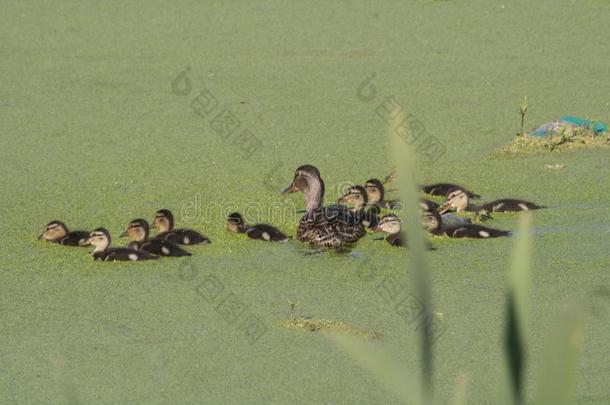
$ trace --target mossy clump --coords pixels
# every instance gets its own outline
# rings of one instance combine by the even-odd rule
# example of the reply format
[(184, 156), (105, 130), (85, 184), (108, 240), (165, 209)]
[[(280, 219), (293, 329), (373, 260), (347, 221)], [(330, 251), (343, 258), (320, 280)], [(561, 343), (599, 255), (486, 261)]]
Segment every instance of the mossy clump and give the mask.
[(383, 333), (367, 331), (356, 328), (342, 321), (321, 319), (317, 320), (313, 319), (293, 319), (291, 320), (284, 320), (280, 322), (280, 326), (292, 329), (297, 329), (308, 332), (317, 332), (322, 333), (337, 332), (369, 340), (382, 339)]
[(610, 147), (610, 133), (606, 132), (599, 134), (585, 127), (579, 127), (573, 128), (567, 127), (560, 133), (543, 137), (533, 136), (529, 134), (522, 135), (518, 134), (510, 143), (502, 147), (493, 153), (492, 157), (499, 155), (516, 154), (541, 153), (581, 148), (605, 148)]

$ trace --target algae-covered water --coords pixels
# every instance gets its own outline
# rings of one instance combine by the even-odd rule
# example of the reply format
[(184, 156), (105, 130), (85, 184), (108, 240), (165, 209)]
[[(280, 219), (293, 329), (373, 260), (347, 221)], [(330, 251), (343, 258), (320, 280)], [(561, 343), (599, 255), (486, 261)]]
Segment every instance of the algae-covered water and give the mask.
[[(293, 235), (303, 203), (301, 195), (279, 196), (299, 164), (317, 165), (326, 183), (327, 202), (333, 202), (346, 185), (385, 175), (391, 170), (386, 123), (377, 113), (387, 98), (401, 104), (438, 147), (432, 156), (420, 156), (419, 182), (449, 181), (464, 184), (487, 198), (520, 197), (551, 207), (533, 215), (532, 327), (528, 357), (528, 382), (534, 381), (542, 343), (553, 315), (570, 302), (595, 301), (578, 370), (577, 403), (608, 403), (610, 314), (608, 310), (610, 212), (609, 149), (591, 149), (489, 158), (493, 151), (510, 142), (519, 129), (519, 103), (528, 95), (527, 129), (567, 114), (609, 122), (610, 3), (602, 0), (517, 2), (480, 1), (339, 2), (207, 1), (149, 2), (131, 6), (118, 2), (15, 2), (5, 5), (0, 17), (1, 93), (0, 316), (0, 403), (397, 403), (397, 399), (321, 334), (281, 326), (291, 316), (333, 321), (358, 331), (384, 335), (374, 343), (413, 370), (418, 370), (418, 322), (404, 318), (399, 308), (410, 288), (405, 252), (367, 235), (350, 254), (310, 254), (300, 243), (266, 244), (225, 232), (225, 215), (234, 210), (246, 212), (251, 220), (271, 222)], [(428, 253), (438, 325), (435, 385), (441, 396), (450, 399), (460, 376), (465, 376), (469, 403), (492, 403), (504, 374), (502, 339), (505, 288), (512, 240), (452, 240), (432, 238), (436, 250)], [(55, 218), (77, 228), (107, 227), (116, 238), (133, 217), (151, 218), (158, 208), (172, 208), (179, 226), (200, 229), (214, 241), (210, 246), (192, 247), (193, 257), (144, 263), (93, 263), (86, 248), (67, 248), (35, 241), (43, 225)], [(498, 213), (490, 226), (514, 230), (517, 216)], [(291, 314), (289, 302), (299, 303)], [(544, 169), (559, 164), (562, 170)]]

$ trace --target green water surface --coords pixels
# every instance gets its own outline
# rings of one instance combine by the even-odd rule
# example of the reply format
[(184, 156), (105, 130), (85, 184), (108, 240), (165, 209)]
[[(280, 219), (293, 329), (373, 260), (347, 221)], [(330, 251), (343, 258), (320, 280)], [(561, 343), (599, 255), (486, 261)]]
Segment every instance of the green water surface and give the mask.
[[(390, 169), (386, 124), (376, 113), (385, 98), (394, 97), (446, 150), (434, 160), (421, 159), (419, 182), (460, 182), (489, 198), (522, 197), (551, 207), (534, 214), (532, 324), (527, 393), (531, 396), (542, 345), (551, 317), (567, 304), (589, 300), (609, 283), (610, 175), (609, 150), (581, 150), (557, 154), (488, 158), (519, 131), (518, 105), (528, 95), (527, 128), (569, 114), (609, 122), (610, 3), (603, 0), (515, 2), (487, 1), (221, 1), (76, 2), (11, 2), (0, 15), (1, 190), (0, 213), (0, 403), (278, 403), (397, 403), (397, 399), (323, 336), (281, 328), (278, 323), (289, 316), (287, 300), (300, 301), (296, 315), (343, 321), (359, 329), (383, 333), (384, 339), (374, 342), (412, 370), (419, 368), (417, 322), (407, 322), (395, 312), (396, 301), (383, 288), (386, 277), (409, 284), (407, 252), (366, 236), (350, 255), (307, 255), (301, 243), (267, 244), (225, 232), (225, 215), (231, 210), (245, 211), (294, 235), (302, 196), (279, 197), (298, 165), (309, 163), (318, 166), (326, 183), (327, 202), (335, 201), (344, 185), (386, 175)], [(451, 398), (459, 375), (466, 375), (468, 403), (493, 403), (504, 375), (502, 344), (504, 297), (512, 240), (451, 240), (435, 237), (429, 259), (436, 312), (443, 313), (443, 332), (436, 343), (435, 387), (442, 398)], [(179, 226), (200, 229), (214, 241), (210, 246), (192, 247), (193, 257), (144, 263), (93, 263), (86, 248), (69, 248), (35, 241), (44, 223), (56, 218), (78, 228), (107, 227), (115, 237), (135, 216), (150, 219), (158, 208), (173, 209)], [(577, 403), (609, 403), (610, 303), (606, 297), (597, 303), (603, 308), (589, 319), (578, 375)], [(209, 125), (225, 108), (239, 125), (231, 136)], [(515, 229), (515, 215), (498, 214), (490, 226)], [(252, 338), (250, 320), (264, 328), (259, 340)], [(547, 164), (566, 165), (563, 170), (545, 170)], [(372, 277), (358, 276), (373, 268)]]

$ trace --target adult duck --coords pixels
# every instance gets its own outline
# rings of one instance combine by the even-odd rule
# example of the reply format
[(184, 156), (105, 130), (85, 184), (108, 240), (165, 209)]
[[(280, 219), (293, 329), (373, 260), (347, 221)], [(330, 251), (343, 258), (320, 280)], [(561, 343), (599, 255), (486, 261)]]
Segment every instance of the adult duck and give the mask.
[(314, 247), (332, 248), (338, 250), (357, 241), (366, 234), (365, 228), (358, 216), (347, 207), (342, 205), (323, 206), (324, 192), (324, 183), (317, 168), (311, 165), (303, 165), (296, 169), (292, 183), (281, 194), (300, 192), (304, 195), (307, 208), (306, 212), (301, 219), (298, 226), (296, 235), (297, 239)]

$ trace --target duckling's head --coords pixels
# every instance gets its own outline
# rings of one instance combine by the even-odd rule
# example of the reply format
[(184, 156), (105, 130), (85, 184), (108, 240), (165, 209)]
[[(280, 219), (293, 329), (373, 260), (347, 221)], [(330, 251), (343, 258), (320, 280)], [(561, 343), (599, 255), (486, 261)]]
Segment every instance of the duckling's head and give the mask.
[(285, 194), (296, 192), (301, 192), (304, 194), (307, 204), (308, 210), (316, 209), (321, 206), (324, 194), (324, 183), (317, 168), (311, 165), (303, 165), (296, 169), (292, 183), (280, 193)]
[(381, 181), (377, 179), (371, 179), (365, 182), (365, 187), (368, 198), (368, 201), (372, 203), (383, 201), (385, 192), (384, 187)]
[(422, 223), (428, 232), (434, 233), (436, 231), (441, 227), (442, 220), (440, 214), (435, 211), (424, 211), (422, 219)]
[(110, 246), (111, 242), (111, 237), (109, 232), (104, 228), (97, 228), (91, 232), (88, 239), (84, 243), (85, 246), (92, 245), (95, 247), (93, 253), (98, 252), (102, 252), (106, 250)]
[(379, 231), (384, 232), (390, 234), (396, 234), (400, 232), (401, 227), (400, 218), (393, 214), (388, 214), (383, 216), (376, 227), (375, 226), (374, 231)]
[(168, 209), (162, 209), (156, 212), (152, 224), (152, 228), (157, 229), (161, 232), (167, 232), (172, 230), (174, 226), (174, 219), (173, 214)]
[(124, 237), (129, 236), (130, 240), (138, 242), (142, 242), (148, 239), (149, 233), (149, 225), (147, 221), (143, 219), (139, 218), (130, 222), (125, 230), (121, 233), (120, 237)]
[(349, 188), (347, 192), (341, 197), (339, 198), (338, 202), (342, 204), (347, 204), (352, 206), (357, 209), (360, 209), (365, 207), (368, 201), (367, 193), (364, 187), (356, 185)]
[(454, 209), (458, 212), (462, 212), (466, 210), (469, 205), (469, 198), (467, 194), (464, 190), (458, 189), (448, 194), (441, 208), (440, 214), (443, 214), (449, 211)]
[(242, 215), (237, 212), (233, 212), (235, 213), (231, 213), (228, 217), (227, 225), (227, 229), (232, 232), (238, 233), (242, 233), (245, 232), (245, 222)]
[(62, 221), (55, 220), (48, 223), (45, 227), (42, 234), (38, 236), (38, 240), (53, 241), (59, 240), (64, 237), (68, 234), (68, 230), (66, 226)]

